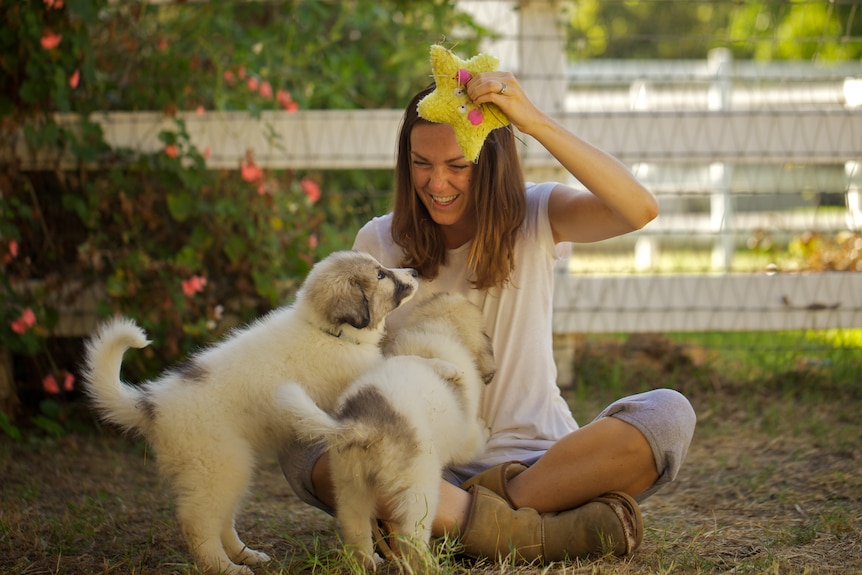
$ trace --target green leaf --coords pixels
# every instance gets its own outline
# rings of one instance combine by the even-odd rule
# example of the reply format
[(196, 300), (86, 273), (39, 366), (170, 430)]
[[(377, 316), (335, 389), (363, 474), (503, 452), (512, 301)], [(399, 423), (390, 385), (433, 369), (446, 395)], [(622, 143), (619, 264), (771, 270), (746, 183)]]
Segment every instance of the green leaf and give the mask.
[(167, 202), (169, 211), (173, 219), (178, 222), (183, 222), (191, 215), (194, 210), (194, 200), (191, 195), (186, 191), (181, 191), (167, 194)]
[(40, 415), (32, 418), (32, 423), (49, 434), (55, 436), (60, 436), (64, 435), (66, 431), (62, 424), (56, 421)]
[(241, 236), (231, 235), (224, 239), (224, 245), (223, 250), (232, 263), (237, 263), (245, 259), (248, 250), (246, 243)]
[(22, 437), (21, 431), (9, 420), (8, 416), (4, 413), (0, 412), (0, 431), (2, 431), (14, 441), (20, 441)]

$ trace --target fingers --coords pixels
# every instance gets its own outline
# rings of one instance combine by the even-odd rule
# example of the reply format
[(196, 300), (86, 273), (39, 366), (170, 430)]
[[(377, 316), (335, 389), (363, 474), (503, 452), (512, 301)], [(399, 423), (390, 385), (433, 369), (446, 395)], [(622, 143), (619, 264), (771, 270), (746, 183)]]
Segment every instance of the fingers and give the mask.
[(468, 95), (474, 103), (479, 104), (490, 102), (499, 104), (503, 98), (516, 96), (520, 91), (520, 87), (517, 81), (511, 73), (505, 72), (487, 72), (474, 75), (466, 86)]

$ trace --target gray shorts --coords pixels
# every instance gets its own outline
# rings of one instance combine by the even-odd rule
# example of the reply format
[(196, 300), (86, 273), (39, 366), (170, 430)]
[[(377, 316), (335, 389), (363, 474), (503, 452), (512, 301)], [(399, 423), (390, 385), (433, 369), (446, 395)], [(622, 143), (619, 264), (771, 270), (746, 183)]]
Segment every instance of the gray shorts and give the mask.
[[(601, 412), (596, 418), (613, 417), (623, 420), (640, 430), (651, 446), (659, 476), (658, 480), (635, 499), (642, 501), (675, 479), (684, 460), (694, 432), (696, 416), (687, 398), (678, 392), (670, 389), (657, 389), (617, 400)], [(312, 466), (325, 450), (324, 444), (295, 441), (285, 446), (279, 456), (280, 465), (287, 481), (298, 496), (307, 503), (333, 515), (335, 511), (315, 497), (311, 477)], [(488, 467), (480, 464), (459, 468), (458, 474), (451, 470), (444, 470), (443, 478), (456, 486)], [(537, 452), (536, 456), (523, 463), (532, 464), (542, 456), (543, 452)]]

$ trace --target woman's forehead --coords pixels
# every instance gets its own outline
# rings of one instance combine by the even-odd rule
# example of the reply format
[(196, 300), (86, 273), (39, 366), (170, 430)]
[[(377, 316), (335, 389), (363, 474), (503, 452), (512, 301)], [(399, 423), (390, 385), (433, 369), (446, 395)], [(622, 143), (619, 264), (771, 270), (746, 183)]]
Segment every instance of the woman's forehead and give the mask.
[(458, 145), (453, 128), (446, 124), (416, 124), (411, 133), (411, 149), (414, 154), (427, 158), (443, 159), (447, 161), (464, 160), (463, 152)]

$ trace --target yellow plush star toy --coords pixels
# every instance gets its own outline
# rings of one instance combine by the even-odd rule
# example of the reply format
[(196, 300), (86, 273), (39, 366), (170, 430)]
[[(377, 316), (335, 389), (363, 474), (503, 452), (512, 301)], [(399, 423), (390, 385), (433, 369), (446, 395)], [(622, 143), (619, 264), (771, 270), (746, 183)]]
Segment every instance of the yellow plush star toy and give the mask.
[(451, 51), (439, 45), (431, 45), (431, 63), (433, 76), (436, 83), (435, 90), (420, 101), (417, 110), (421, 117), (432, 122), (449, 124), (454, 128), (457, 141), (467, 159), (475, 163), (485, 139), (491, 130), (508, 125), (509, 121), (497, 105), (489, 103), (476, 106), (467, 96), (465, 85), (475, 73), (497, 70), (499, 63), (497, 58), (486, 54), (479, 54), (466, 61), (462, 60)]

